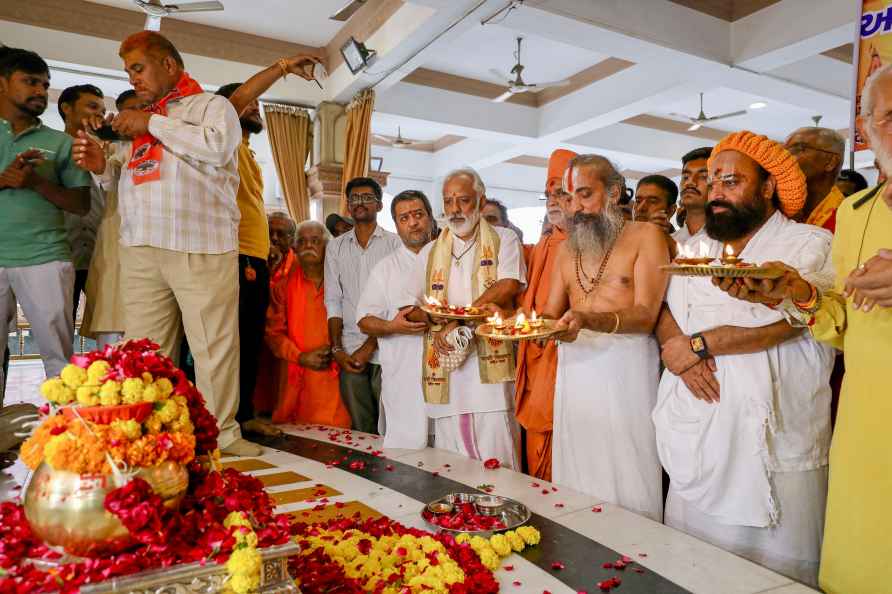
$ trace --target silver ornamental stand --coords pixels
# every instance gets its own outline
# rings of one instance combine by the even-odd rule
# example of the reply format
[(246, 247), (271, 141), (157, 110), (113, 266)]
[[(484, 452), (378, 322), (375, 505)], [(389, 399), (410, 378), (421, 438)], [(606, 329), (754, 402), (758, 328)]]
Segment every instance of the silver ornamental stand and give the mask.
[[(83, 586), (80, 591), (83, 594), (105, 594), (114, 593), (139, 594), (213, 594), (224, 590), (229, 577), (224, 564), (195, 562), (189, 564), (152, 570), (120, 578), (111, 579), (98, 584)], [(300, 594), (300, 590), (295, 584), (288, 571), (288, 559), (298, 553), (301, 548), (295, 542), (259, 549), (262, 558), (261, 579), (258, 594)]]

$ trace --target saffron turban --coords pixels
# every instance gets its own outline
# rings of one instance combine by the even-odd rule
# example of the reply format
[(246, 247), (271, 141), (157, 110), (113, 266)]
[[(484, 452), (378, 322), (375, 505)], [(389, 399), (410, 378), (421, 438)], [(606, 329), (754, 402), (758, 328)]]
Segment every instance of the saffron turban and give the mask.
[(713, 149), (707, 164), (710, 170), (716, 157), (720, 152), (728, 150), (736, 151), (746, 155), (755, 161), (776, 179), (776, 190), (780, 203), (781, 210), (788, 218), (796, 215), (805, 205), (807, 194), (806, 179), (795, 158), (781, 144), (762, 135), (757, 135), (748, 131), (742, 131), (726, 135)]
[(577, 153), (564, 149), (557, 149), (550, 156), (548, 162), (548, 170), (546, 188), (546, 192), (551, 192), (560, 187), (561, 187), (563, 176), (571, 160), (577, 156)]

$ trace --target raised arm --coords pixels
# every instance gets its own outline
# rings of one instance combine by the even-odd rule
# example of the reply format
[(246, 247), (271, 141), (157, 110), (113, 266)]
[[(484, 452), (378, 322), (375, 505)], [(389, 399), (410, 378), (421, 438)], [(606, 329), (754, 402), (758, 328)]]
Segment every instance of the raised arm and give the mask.
[(305, 54), (300, 54), (290, 58), (282, 58), (274, 64), (254, 75), (236, 89), (229, 99), (239, 117), (251, 103), (257, 99), (281, 78), (287, 74), (294, 74), (308, 81), (313, 80), (313, 71), (316, 64), (322, 64), (321, 60), (317, 57)]

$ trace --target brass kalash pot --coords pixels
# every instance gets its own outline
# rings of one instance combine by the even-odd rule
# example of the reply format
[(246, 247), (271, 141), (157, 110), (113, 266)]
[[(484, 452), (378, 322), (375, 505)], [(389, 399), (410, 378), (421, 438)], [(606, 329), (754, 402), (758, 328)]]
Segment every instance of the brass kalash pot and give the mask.
[[(35, 535), (49, 545), (59, 546), (72, 555), (94, 557), (116, 552), (126, 548), (132, 541), (128, 531), (115, 516), (104, 508), (105, 495), (116, 488), (112, 475), (83, 475), (61, 470), (56, 470), (42, 462), (33, 475), (25, 493), (24, 508), (26, 517)], [(188, 486), (188, 472), (183, 465), (172, 462), (166, 462), (154, 467), (138, 469), (136, 476), (147, 481), (168, 507), (177, 507)]]

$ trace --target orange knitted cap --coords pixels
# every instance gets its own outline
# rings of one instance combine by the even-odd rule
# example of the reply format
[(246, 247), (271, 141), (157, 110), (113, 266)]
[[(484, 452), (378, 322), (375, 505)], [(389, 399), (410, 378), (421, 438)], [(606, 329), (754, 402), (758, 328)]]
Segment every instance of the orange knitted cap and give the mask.
[(713, 149), (707, 164), (710, 170), (716, 156), (723, 151), (730, 150), (742, 153), (753, 159), (776, 179), (776, 189), (782, 211), (786, 216), (791, 217), (799, 212), (805, 205), (807, 194), (806, 179), (795, 158), (781, 144), (762, 135), (757, 135), (749, 131), (741, 131), (725, 136)]

